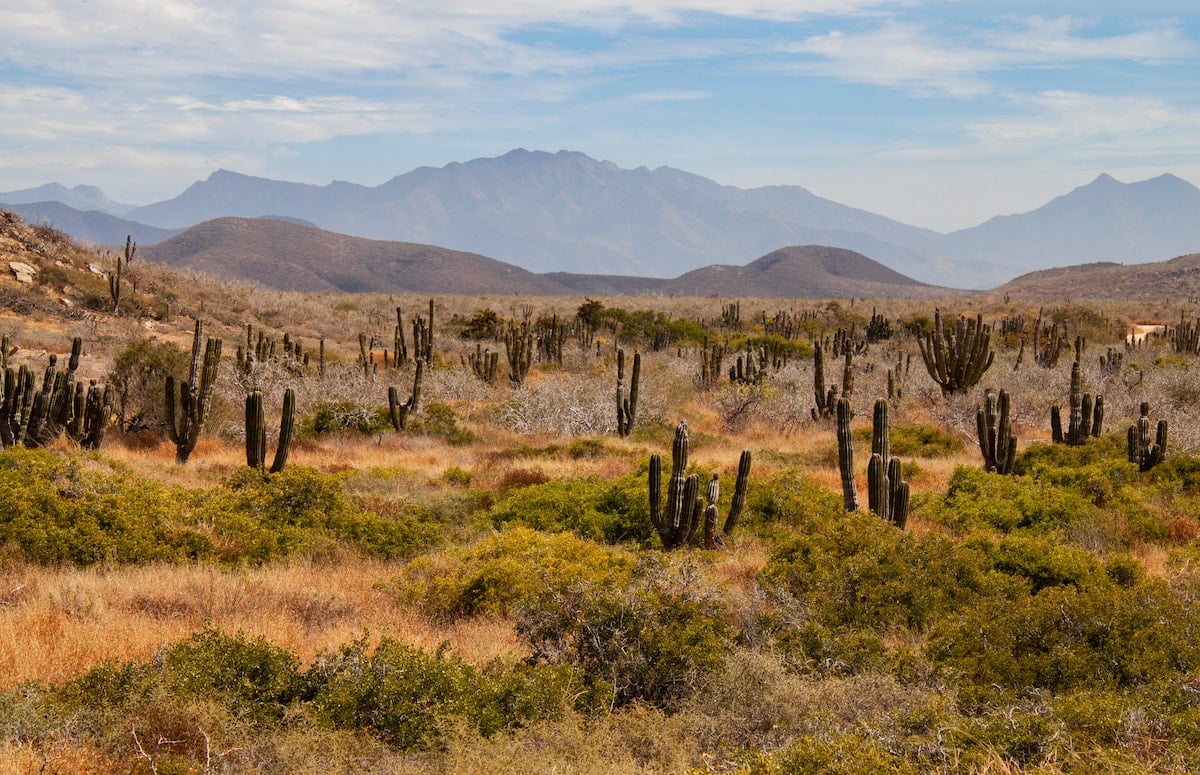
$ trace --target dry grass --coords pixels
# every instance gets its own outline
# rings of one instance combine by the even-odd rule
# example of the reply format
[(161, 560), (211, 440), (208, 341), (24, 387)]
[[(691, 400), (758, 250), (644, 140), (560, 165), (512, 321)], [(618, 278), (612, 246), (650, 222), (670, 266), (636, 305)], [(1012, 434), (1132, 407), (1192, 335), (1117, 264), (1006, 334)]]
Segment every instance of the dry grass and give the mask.
[(369, 632), (371, 639), (388, 636), (432, 652), (444, 642), (466, 661), (481, 664), (498, 657), (511, 658), (521, 653), (510, 622), (475, 619), (440, 627), (403, 606), (376, 585), (396, 574), (397, 566), (348, 557), (333, 565), (297, 561), (251, 569), (232, 569), (202, 566), (162, 566), (111, 568), (61, 569), (21, 566), (0, 573), (0, 691), (29, 679), (60, 683), (106, 661), (149, 660), (162, 645), (176, 642), (206, 627), (261, 636), (290, 650), (306, 661)]

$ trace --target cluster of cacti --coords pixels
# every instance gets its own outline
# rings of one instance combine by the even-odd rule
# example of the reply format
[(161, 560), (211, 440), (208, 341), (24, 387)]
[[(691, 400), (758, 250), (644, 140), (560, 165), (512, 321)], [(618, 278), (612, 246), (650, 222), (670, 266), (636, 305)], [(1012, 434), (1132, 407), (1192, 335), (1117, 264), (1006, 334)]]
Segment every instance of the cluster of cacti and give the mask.
[(537, 358), (539, 362), (562, 365), (564, 344), (567, 332), (567, 327), (564, 322), (559, 320), (556, 314), (552, 314), (549, 318), (543, 317), (538, 319), (535, 324), (534, 329)]
[(625, 355), (622, 349), (617, 350), (617, 378), (616, 395), (617, 431), (619, 436), (626, 437), (631, 433), (636, 417), (638, 395), (640, 378), (641, 358), (640, 353), (635, 351), (632, 362), (628, 396), (624, 396), (624, 377)]
[(765, 375), (765, 353), (761, 352), (756, 356), (748, 350), (744, 355), (739, 355), (735, 363), (729, 367), (728, 376), (730, 382), (739, 385), (760, 385)]
[(890, 443), (887, 400), (879, 399), (875, 402), (873, 418), (872, 453), (868, 465), (868, 495), (869, 509), (879, 516), (890, 521), (901, 529), (905, 528), (909, 508), (910, 486), (902, 477), (902, 468), (900, 460), (890, 456)]
[[(724, 543), (716, 534), (717, 512), (716, 502), (719, 497), (719, 477), (714, 475), (706, 492), (707, 504), (699, 496), (699, 476), (686, 474), (689, 442), (687, 422), (681, 420), (677, 426), (672, 447), (672, 469), (668, 483), (665, 510), (662, 500), (662, 463), (660, 455), (655, 454), (650, 457), (648, 480), (649, 506), (651, 521), (659, 536), (664, 549), (671, 550), (691, 543), (702, 520), (706, 523), (704, 544), (706, 548), (715, 548)], [(748, 451), (742, 451), (733, 500), (722, 531), (726, 536), (733, 531), (744, 507), (752, 456)]]
[(1089, 438), (1101, 436), (1104, 413), (1104, 397), (1098, 394), (1094, 397), (1090, 394), (1082, 392), (1082, 381), (1080, 355), (1082, 348), (1077, 347), (1075, 360), (1072, 365), (1069, 399), (1069, 417), (1067, 429), (1063, 429), (1060, 405), (1051, 406), (1051, 430), (1054, 443), (1065, 443), (1072, 446), (1082, 446)]
[(725, 545), (723, 536), (730, 535), (736, 526), (744, 507), (751, 462), (751, 453), (747, 450), (742, 450), (739, 460), (738, 474), (735, 483), (735, 490), (730, 509), (720, 533), (716, 532), (719, 515), (717, 503), (720, 495), (720, 481), (717, 472), (712, 475), (706, 491), (706, 504), (704, 512), (704, 533), (703, 544), (706, 549), (720, 548)]
[(701, 351), (701, 367), (699, 385), (702, 390), (710, 390), (715, 386), (722, 372), (722, 363), (724, 355), (724, 346), (714, 342), (710, 344), (709, 338), (705, 338)]
[(992, 364), (994, 356), (990, 346), (990, 327), (984, 324), (981, 314), (972, 319), (960, 316), (953, 327), (944, 327), (939, 310), (935, 310), (933, 330), (918, 340), (921, 355), (928, 373), (941, 388), (944, 395), (966, 392), (977, 383)]
[[(265, 466), (266, 448), (266, 427), (263, 404), (263, 396), (260, 389), (256, 388), (246, 397), (245, 408), (246, 457), (248, 467), (255, 468), (262, 472)], [(277, 446), (269, 472), (276, 473), (282, 471), (287, 461), (295, 420), (295, 391), (288, 387), (284, 395)]]
[[(75, 336), (66, 372), (57, 369), (57, 356), (51, 354), (39, 390), (33, 369), (24, 364), (15, 372), (6, 366), (4, 372), (3, 402), (0, 406), (2, 421), (0, 429), (0, 442), (6, 447), (21, 444), (31, 447), (43, 446), (58, 436), (71, 420), (74, 392), (74, 374), (78, 365), (82, 344), (81, 339)], [(9, 342), (6, 336), (0, 343), (0, 348), (7, 352)]]
[(1061, 352), (1067, 348), (1065, 326), (1054, 323), (1043, 323), (1040, 312), (1034, 327), (1032, 343), (1035, 363), (1044, 368), (1053, 368), (1058, 362)]
[[(902, 479), (902, 472), (900, 460), (890, 456), (890, 449), (887, 400), (879, 399), (875, 402), (873, 418), (872, 451), (868, 464), (868, 506), (872, 512), (890, 521), (901, 529), (905, 527), (909, 509), (909, 484)], [(843, 504), (846, 511), (858, 511), (858, 496), (855, 477), (851, 425), (852, 414), (849, 399), (841, 397), (836, 404), (836, 423), (839, 471), (843, 490)]]
[(176, 446), (176, 461), (181, 464), (186, 463), (198, 440), (207, 416), (212, 393), (216, 380), (221, 355), (222, 339), (209, 336), (202, 349), (202, 323), (198, 318), (195, 322), (194, 334), (188, 379), (179, 386), (177, 407), (174, 377), (168, 376), (165, 383), (165, 411), (168, 436)]
[(890, 339), (893, 334), (893, 330), (890, 322), (887, 318), (880, 314), (873, 308), (871, 317), (866, 328), (866, 341), (873, 343)]
[[(260, 330), (255, 340), (252, 324), (247, 324), (245, 342), (236, 349), (235, 361), (239, 371), (246, 374), (251, 374), (255, 364), (282, 359), (289, 364), (307, 366), (309, 357), (304, 351), (300, 340), (293, 340), (288, 333), (284, 333), (281, 347), (277, 347), (277, 341)], [(360, 336), (360, 348), (363, 342)]]
[(1015, 463), (1017, 440), (1012, 434), (1011, 424), (1010, 399), (1008, 392), (1001, 390), (998, 396), (990, 390), (986, 390), (984, 398), (984, 405), (977, 410), (977, 433), (985, 470), (1001, 474), (1011, 474)]
[(474, 353), (470, 353), (462, 357), (463, 364), (471, 369), (477, 378), (488, 384), (494, 384), (497, 376), (499, 353), (482, 348), (481, 344), (477, 343)]
[(1105, 355), (1100, 356), (1100, 365), (1102, 370), (1109, 371), (1119, 371), (1123, 364), (1124, 360), (1124, 352), (1113, 347), (1108, 347)]
[[(837, 385), (826, 385), (824, 370), (824, 347), (819, 343), (814, 346), (813, 356), (814, 360), (814, 394), (816, 405), (811, 411), (811, 415), (814, 420), (826, 419), (834, 415), (836, 400), (839, 393)], [(844, 356), (840, 396), (848, 399), (853, 392), (854, 378), (853, 353), (847, 349)]]
[(388, 405), (389, 417), (394, 428), (398, 433), (406, 430), (408, 417), (418, 409), (422, 384), (424, 361), (418, 359), (415, 363), (413, 385), (411, 393), (407, 400), (401, 401), (398, 387), (389, 385), (388, 394)]
[(0, 447), (18, 446), (41, 447), (57, 439), (63, 432), (87, 450), (100, 447), (109, 418), (112, 396), (109, 386), (98, 386), (93, 380), (87, 388), (74, 379), (81, 355), (82, 340), (78, 337), (73, 338), (67, 369), (61, 372), (57, 367), (57, 356), (51, 354), (39, 388), (33, 369), (24, 364), (15, 370), (8, 366), (8, 355), (12, 352), (7, 335), (0, 342)]
[(836, 356), (843, 356), (849, 353), (864, 354), (869, 348), (869, 344), (865, 338), (859, 335), (856, 323), (848, 329), (838, 327), (832, 337), (826, 336), (817, 340), (814, 344), (820, 344), (829, 353)]
[(109, 275), (108, 281), (110, 296), (113, 302), (113, 313), (118, 314), (122, 290), (122, 282), (125, 271), (132, 262), (136, 249), (136, 243), (132, 241), (131, 235), (127, 235), (123, 255), (117, 255), (115, 271)]
[(730, 304), (721, 306), (722, 325), (726, 328), (738, 328), (740, 325), (740, 300)]
[(1136, 464), (1141, 472), (1147, 471), (1163, 461), (1166, 455), (1167, 441), (1167, 420), (1161, 419), (1157, 422), (1154, 437), (1151, 437), (1151, 425), (1149, 417), (1150, 407), (1149, 402), (1141, 402), (1139, 417), (1136, 423), (1127, 430), (1128, 461)]
[(519, 325), (512, 323), (508, 326), (505, 336), (505, 348), (510, 371), (509, 378), (512, 384), (518, 386), (523, 384), (532, 364), (534, 347), (532, 329), (526, 321)]
[(911, 365), (911, 353), (899, 354), (896, 366), (887, 370), (887, 396), (889, 400), (893, 400), (902, 397), (903, 393), (903, 385), (909, 373)]
[(1200, 353), (1200, 318), (1194, 323), (1190, 323), (1181, 315), (1180, 323), (1169, 331), (1167, 335), (1170, 339), (1174, 350), (1180, 353), (1190, 353), (1195, 354)]
[(93, 450), (100, 448), (108, 425), (113, 399), (112, 385), (97, 385), (96, 380), (91, 380), (86, 390), (81, 382), (75, 383), (72, 420), (66, 425), (67, 435), (84, 449)]

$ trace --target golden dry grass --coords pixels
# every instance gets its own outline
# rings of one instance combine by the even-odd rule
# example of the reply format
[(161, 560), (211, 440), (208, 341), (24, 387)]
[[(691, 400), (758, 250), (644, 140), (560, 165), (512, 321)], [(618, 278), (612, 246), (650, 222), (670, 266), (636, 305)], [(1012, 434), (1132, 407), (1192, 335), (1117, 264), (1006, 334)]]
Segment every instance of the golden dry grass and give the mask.
[(372, 639), (387, 636), (433, 652), (443, 643), (468, 662), (481, 664), (498, 657), (511, 658), (521, 653), (510, 622), (477, 618), (441, 626), (402, 606), (378, 585), (396, 573), (397, 565), (348, 557), (332, 565), (295, 561), (252, 569), (167, 565), (107, 568), (48, 568), (21, 566), (0, 572), (0, 691), (27, 680), (63, 682), (104, 661), (150, 660), (161, 646), (178, 641), (205, 627), (260, 636), (291, 651), (306, 661), (368, 633)]

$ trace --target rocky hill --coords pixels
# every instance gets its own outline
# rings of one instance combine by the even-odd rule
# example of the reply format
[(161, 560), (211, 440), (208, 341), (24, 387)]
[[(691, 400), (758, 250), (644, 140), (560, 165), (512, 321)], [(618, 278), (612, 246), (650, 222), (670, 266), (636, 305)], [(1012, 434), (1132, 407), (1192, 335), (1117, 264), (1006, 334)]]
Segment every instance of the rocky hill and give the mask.
[(1111, 262), (1085, 264), (1042, 270), (1023, 275), (996, 289), (993, 294), (1005, 294), (1022, 299), (1067, 301), (1082, 300), (1112, 300), (1187, 301), (1200, 299), (1200, 253), (1193, 253), (1162, 262), (1128, 265)]

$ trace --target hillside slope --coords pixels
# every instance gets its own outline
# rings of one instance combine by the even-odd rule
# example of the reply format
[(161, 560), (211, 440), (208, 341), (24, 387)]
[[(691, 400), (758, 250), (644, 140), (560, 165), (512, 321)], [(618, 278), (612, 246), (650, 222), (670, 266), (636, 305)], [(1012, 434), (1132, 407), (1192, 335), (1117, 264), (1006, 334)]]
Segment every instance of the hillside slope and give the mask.
[(281, 290), (393, 293), (488, 293), (567, 294), (569, 290), (547, 278), (483, 256), (426, 245), (379, 241), (347, 236), (275, 219), (220, 218), (197, 225), (167, 240), (141, 249), (146, 259), (171, 266), (201, 272), (220, 279), (250, 281)]

